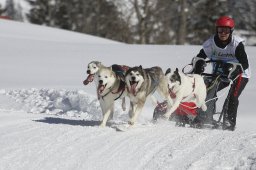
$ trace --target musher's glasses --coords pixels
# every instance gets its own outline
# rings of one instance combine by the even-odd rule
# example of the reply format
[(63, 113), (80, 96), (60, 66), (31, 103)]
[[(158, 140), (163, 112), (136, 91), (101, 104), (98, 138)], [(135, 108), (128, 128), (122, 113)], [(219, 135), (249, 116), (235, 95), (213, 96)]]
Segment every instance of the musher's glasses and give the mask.
[(231, 33), (231, 29), (227, 27), (219, 27), (218, 26), (217, 31), (220, 35), (222, 33), (226, 34), (230, 34)]

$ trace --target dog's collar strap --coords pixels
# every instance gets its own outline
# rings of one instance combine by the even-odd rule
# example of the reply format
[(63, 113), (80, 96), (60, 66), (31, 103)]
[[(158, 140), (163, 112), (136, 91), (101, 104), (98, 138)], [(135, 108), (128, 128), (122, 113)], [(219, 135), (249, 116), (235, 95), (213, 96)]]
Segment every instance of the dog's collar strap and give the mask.
[(112, 92), (112, 94), (116, 94), (121, 92), (121, 93), (118, 97), (113, 100), (115, 100), (119, 99), (122, 95), (125, 89), (125, 82), (124, 81), (120, 81), (120, 84), (118, 89), (117, 92)]
[(100, 97), (102, 98), (103, 101), (105, 99), (103, 98), (109, 94), (109, 93), (116, 94), (120, 93), (121, 91), (121, 93), (118, 97), (113, 100), (115, 100), (119, 99), (122, 95), (125, 89), (125, 82), (121, 81), (120, 80), (120, 84), (118, 88), (117, 92), (113, 92), (112, 89), (113, 91), (113, 87), (111, 87), (109, 88), (109, 92), (107, 92), (104, 96)]
[(195, 88), (195, 77), (194, 80), (192, 87), (193, 88), (192, 92), (194, 92)]
[(108, 95), (111, 91), (111, 86), (109, 89), (109, 93), (108, 91), (105, 95), (101, 96), (102, 100), (104, 100), (104, 97)]
[(117, 91), (116, 92), (112, 92), (112, 94), (115, 94), (120, 93), (120, 92), (125, 90), (125, 82), (124, 81), (120, 81), (120, 83)]

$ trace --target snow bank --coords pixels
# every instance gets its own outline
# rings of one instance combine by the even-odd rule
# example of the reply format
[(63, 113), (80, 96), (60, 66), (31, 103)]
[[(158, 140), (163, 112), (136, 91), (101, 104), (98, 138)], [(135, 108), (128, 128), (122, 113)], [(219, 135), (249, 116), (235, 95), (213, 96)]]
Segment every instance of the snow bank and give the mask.
[(2, 91), (5, 95), (9, 96), (14, 99), (17, 103), (21, 103), (22, 105), (21, 109), (25, 110), (26, 112), (33, 113), (41, 113), (54, 114), (58, 115), (63, 114), (70, 116), (80, 117), (81, 116), (86, 117), (89, 119), (101, 119), (101, 112), (98, 100), (81, 90), (79, 91), (64, 90), (46, 89), (38, 89), (32, 88), (30, 89), (23, 89), (6, 91), (6, 92)]
[[(14, 104), (17, 103), (18, 107), (13, 107), (17, 110), (21, 110), (25, 111), (29, 113), (36, 113), (34, 114), (42, 113), (54, 115), (61, 115), (71, 117), (80, 117), (86, 120), (102, 120), (102, 113), (98, 99), (90, 95), (82, 90), (67, 90), (63, 89), (59, 90), (53, 89), (40, 89), (32, 88), (30, 89), (3, 90), (0, 90), (0, 94), (8, 96), (15, 100)], [(117, 101), (116, 109), (115, 111), (114, 118), (122, 122), (128, 119), (128, 115), (121, 110), (121, 105), (120, 101)]]

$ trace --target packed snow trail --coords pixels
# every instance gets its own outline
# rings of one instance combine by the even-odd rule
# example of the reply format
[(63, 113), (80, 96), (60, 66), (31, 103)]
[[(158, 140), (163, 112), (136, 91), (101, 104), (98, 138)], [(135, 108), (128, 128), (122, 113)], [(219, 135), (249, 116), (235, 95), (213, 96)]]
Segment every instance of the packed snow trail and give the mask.
[(188, 128), (175, 127), (173, 123), (169, 122), (163, 122), (159, 124), (153, 125), (138, 126), (126, 132), (118, 132), (114, 129), (110, 127), (102, 128), (98, 127), (99, 122), (91, 120), (83, 120), (76, 118), (72, 118), (65, 116), (55, 116), (43, 114), (28, 114), (23, 112), (7, 111), (0, 111), (0, 170), (11, 169), (33, 170), (36, 169), (91, 169), (128, 169), (153, 169), (198, 169), (256, 169), (256, 132), (251, 132), (237, 131), (233, 132), (218, 130), (203, 130)]
[(122, 112), (119, 104), (113, 121), (109, 122), (107, 128), (102, 128), (98, 127), (102, 118), (98, 102), (95, 98), (82, 91), (78, 91), (46, 89), (37, 89), (10, 90), (2, 90), (0, 100), (2, 104), (0, 112), (0, 169), (20, 169), (24, 170), (41, 169), (86, 169), (90, 170), (107, 169), (135, 169), (139, 170), (144, 169), (171, 169), (175, 170), (200, 169), (256, 169), (256, 131), (249, 131), (237, 130), (233, 132), (218, 130), (185, 128), (179, 127), (175, 127), (174, 122), (165, 121), (161, 121), (155, 124), (149, 122), (139, 123), (125, 132), (117, 132), (116, 129), (110, 127), (127, 121), (127, 114)]

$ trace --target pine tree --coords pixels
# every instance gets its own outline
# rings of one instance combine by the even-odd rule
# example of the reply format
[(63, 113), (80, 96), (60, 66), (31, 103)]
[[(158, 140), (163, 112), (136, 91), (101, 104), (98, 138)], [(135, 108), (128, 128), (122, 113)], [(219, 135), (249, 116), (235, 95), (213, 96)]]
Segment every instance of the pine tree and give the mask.
[(41, 0), (35, 0), (37, 1), (31, 0), (27, 0), (28, 2), (32, 7), (29, 14), (27, 16), (30, 22), (33, 23), (37, 24), (50, 26), (54, 26), (54, 23), (53, 18), (55, 1)]
[(11, 19), (19, 21), (23, 21), (22, 11), (21, 11), (22, 9), (19, 3), (16, 4), (16, 6), (13, 0), (7, 0), (6, 3), (5, 12), (4, 12), (6, 16), (10, 17)]
[(129, 30), (125, 22), (122, 20), (115, 4), (110, 1), (106, 0), (52, 0), (48, 2), (47, 0), (38, 0), (34, 1), (32, 0), (28, 0), (32, 7), (32, 8), (28, 17), (32, 23), (41, 24), (75, 31), (94, 35), (121, 41), (127, 40), (126, 36), (130, 35), (123, 32)]
[(4, 11), (5, 11), (2, 7), (0, 3), (0, 16), (3, 15)]

